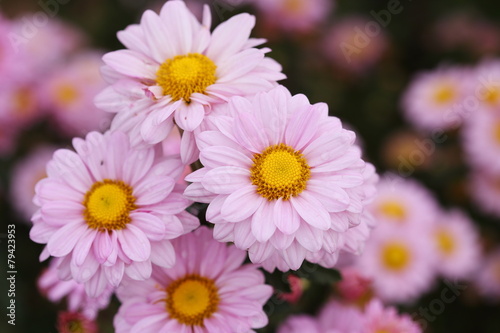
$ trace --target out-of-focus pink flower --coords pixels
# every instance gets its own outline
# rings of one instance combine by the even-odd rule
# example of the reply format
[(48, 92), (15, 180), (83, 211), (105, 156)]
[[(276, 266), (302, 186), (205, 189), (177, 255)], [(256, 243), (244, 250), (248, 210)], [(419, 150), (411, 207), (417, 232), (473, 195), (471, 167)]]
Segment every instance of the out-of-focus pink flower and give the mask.
[(283, 292), (279, 292), (277, 293), (277, 297), (286, 301), (293, 304), (297, 303), (301, 297), (303, 293), (306, 284), (305, 280), (302, 279), (296, 275), (290, 273), (287, 277), (288, 282), (290, 286), (291, 291), (287, 293)]
[(479, 268), (476, 272), (476, 274), (473, 281), (480, 294), (487, 299), (494, 301), (500, 300), (500, 248), (496, 248), (488, 254), (485, 257), (481, 263)]
[(165, 267), (171, 267), (175, 261), (175, 252), (169, 240), (192, 230), (199, 225), (199, 220), (185, 211), (191, 202), (180, 194), (186, 187), (176, 183), (183, 170), (183, 165), (178, 158), (163, 158), (156, 153), (155, 148), (141, 149), (131, 148), (128, 137), (120, 132), (108, 132), (104, 134), (90, 132), (85, 139), (75, 138), (72, 143), (77, 153), (65, 149), (57, 150), (47, 166), (48, 177), (37, 183), (34, 201), (41, 208), (34, 215), (30, 236), (33, 241), (47, 245), (41, 255), (42, 260), (50, 256), (63, 258), (58, 267), (63, 280), (71, 278), (84, 285), (89, 296), (96, 297), (103, 293), (108, 283), (117, 287), (124, 275), (137, 280), (149, 279), (153, 263)]
[(28, 222), (38, 208), (32, 201), (35, 194), (35, 186), (37, 182), (46, 177), (46, 165), (51, 159), (56, 147), (48, 146), (43, 145), (36, 148), (28, 155), (17, 162), (13, 169), (12, 174), (10, 188), (10, 194), (11, 202), (24, 219)]
[(0, 124), (13, 128), (22, 129), (33, 124), (34, 123), (43, 116), (43, 110), (40, 106), (39, 97), (37, 91), (37, 86), (35, 82), (27, 78), (20, 77), (6, 82), (0, 79), (0, 100), (1, 104), (0, 111)]
[(305, 333), (303, 332), (312, 333), (321, 333), (323, 332), (320, 327), (316, 319), (313, 317), (306, 315), (292, 315), (284, 322), (278, 327), (277, 333)]
[(250, 0), (262, 14), (268, 25), (275, 27), (288, 32), (297, 33), (305, 33), (318, 28), (325, 22), (332, 10), (334, 2), (330, 0), (276, 0), (272, 1), (264, 0)]
[(350, 303), (354, 303), (362, 305), (370, 299), (373, 293), (371, 288), (372, 280), (361, 274), (359, 270), (353, 267), (348, 267), (341, 269), (342, 280), (335, 284), (335, 288), (341, 299)]
[[(361, 160), (361, 151), (354, 143), (355, 133), (343, 129), (338, 118), (329, 117), (326, 105), (321, 103), (312, 106), (304, 95), (291, 96), (290, 92), (283, 87), (278, 87), (267, 93), (261, 93), (250, 99), (240, 97), (232, 99), (229, 106), (232, 116), (219, 116), (217, 130), (202, 132), (199, 136), (200, 160), (204, 166), (190, 175), (185, 179), (194, 183), (185, 190), (185, 195), (197, 201), (209, 203), (206, 219), (215, 224), (214, 237), (221, 242), (233, 241), (237, 247), (249, 251), (250, 259), (255, 263), (262, 263), (265, 269), (272, 271), (276, 267), (281, 270), (298, 269), (305, 259), (329, 267), (334, 265), (340, 250), (359, 251), (367, 237), (371, 217), (364, 208), (374, 195), (377, 177), (373, 166)], [(359, 227), (364, 228), (359, 234), (353, 231)]]
[(40, 292), (53, 302), (59, 302), (65, 297), (67, 301), (67, 309), (71, 312), (78, 312), (82, 314), (87, 318), (92, 320), (96, 318), (99, 311), (107, 307), (110, 302), (111, 296), (113, 292), (113, 287), (108, 285), (102, 295), (96, 298), (89, 297), (86, 293), (84, 285), (78, 283), (74, 280), (60, 280), (58, 272), (58, 266), (61, 260), (57, 258), (52, 260), (48, 268), (42, 273), (37, 282)]
[(98, 328), (96, 322), (93, 320), (89, 319), (82, 314), (77, 312), (59, 312), (57, 320), (57, 327), (58, 333), (76, 333), (74, 332), (83, 333), (98, 333)]
[(231, 245), (220, 243), (214, 240), (209, 229), (205, 227), (201, 227), (195, 231), (172, 241), (176, 255), (176, 265), (168, 269), (155, 266), (151, 278), (145, 281), (124, 280), (123, 285), (118, 288), (117, 294), (122, 304), (114, 320), (116, 333), (132, 332), (137, 330), (147, 332), (187, 332), (212, 333), (250, 332), (252, 328), (261, 328), (267, 324), (268, 319), (262, 308), (273, 292), (272, 287), (264, 284), (264, 274), (253, 264), (242, 265), (247, 253)]
[[(333, 25), (327, 32), (322, 43), (322, 49), (327, 59), (329, 59), (335, 67), (351, 73), (362, 74), (374, 66), (382, 57), (388, 48), (389, 41), (382, 28), (374, 22), (362, 17), (353, 16), (343, 18)], [(366, 33), (370, 26), (370, 21), (380, 28), (378, 34)]]
[(435, 254), (433, 250), (433, 243), (427, 228), (399, 228), (391, 224), (384, 224), (380, 223), (372, 233), (363, 253), (357, 261), (356, 268), (373, 281), (373, 288), (375, 295), (385, 301), (403, 303), (412, 301), (428, 290), (431, 286), (435, 276)]
[(51, 73), (40, 87), (40, 97), (44, 106), (53, 118), (58, 129), (67, 135), (84, 135), (90, 131), (94, 130), (103, 131), (109, 127), (111, 120), (110, 114), (99, 109), (94, 104), (94, 98), (106, 85), (100, 74), (100, 68), (102, 64), (101, 54), (96, 52), (89, 52), (91, 53), (81, 54), (53, 71)]
[(392, 307), (383, 308), (384, 306), (380, 300), (374, 299), (365, 307), (364, 316), (364, 323), (360, 331), (364, 333), (378, 333), (382, 332), (393, 333), (422, 333), (422, 328), (412, 320), (410, 316), (406, 314), (398, 315), (396, 308)]
[[(490, 174), (500, 174), (500, 109), (496, 112), (479, 112), (474, 115), (474, 119), (470, 119), (463, 130), (463, 147), (466, 153), (467, 161), (474, 167)], [(499, 101), (500, 103), (500, 94)]]
[(474, 203), (481, 209), (490, 214), (500, 217), (500, 174), (493, 173), (480, 169), (473, 169), (470, 177), (468, 186), (470, 190)]
[(480, 252), (479, 235), (472, 222), (462, 211), (454, 210), (449, 212), (440, 214), (436, 223), (432, 231), (432, 235), (434, 239), (434, 247), (438, 258), (437, 262), (437, 269), (445, 278), (454, 279), (468, 278), (476, 270), (480, 260)]
[(402, 98), (402, 108), (409, 122), (418, 128), (426, 131), (441, 130), (445, 130), (459, 126), (462, 122), (465, 113), (464, 108), (465, 99), (469, 93), (469, 82), (474, 72), (470, 69), (458, 67), (442, 67), (432, 71), (421, 72), (416, 75), (409, 84)]
[(428, 229), (434, 222), (439, 209), (436, 201), (432, 193), (415, 180), (388, 174), (381, 178), (377, 186), (377, 194), (368, 208), (375, 218), (381, 224), (389, 224), (393, 227), (414, 227), (418, 229)]

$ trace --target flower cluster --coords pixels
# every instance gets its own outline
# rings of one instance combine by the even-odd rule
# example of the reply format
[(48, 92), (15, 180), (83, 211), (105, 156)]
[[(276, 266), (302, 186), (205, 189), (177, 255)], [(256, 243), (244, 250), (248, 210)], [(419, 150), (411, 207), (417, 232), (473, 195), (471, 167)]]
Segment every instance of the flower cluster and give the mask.
[[(170, 0), (157, 13), (147, 10), (138, 24), (129, 26), (117, 35), (127, 49), (105, 53), (102, 73), (108, 85), (94, 100), (99, 108), (115, 114), (110, 129), (103, 134), (92, 130), (83, 138), (73, 138), (72, 149), (57, 149), (47, 165), (45, 178), (36, 184), (34, 202), (38, 207), (32, 218), (31, 240), (46, 245), (39, 259), (54, 257), (50, 272), (41, 277), (40, 286), (54, 302), (68, 295), (71, 311), (90, 311), (92, 320), (97, 308), (103, 307), (110, 291), (114, 289), (122, 304), (114, 320), (116, 332), (245, 332), (266, 326), (268, 320), (262, 308), (273, 292), (259, 269), (287, 271), (299, 269), (305, 260), (331, 269), (341, 253), (360, 254), (375, 222), (366, 207), (373, 198), (378, 177), (373, 166), (363, 160), (353, 132), (345, 129), (338, 118), (330, 116), (326, 103), (311, 104), (304, 94), (293, 95), (277, 82), (285, 77), (279, 64), (267, 56), (269, 48), (256, 48), (265, 41), (249, 37), (256, 19), (248, 14), (238, 14), (210, 31), (211, 15), (207, 5), (200, 23), (181, 0)], [(46, 97), (56, 90), (60, 100), (46, 100), (52, 109), (72, 109), (70, 102), (86, 94), (71, 79), (85, 68), (68, 66), (72, 70), (48, 80)], [(186, 209), (195, 202), (206, 204), (206, 221), (213, 229), (200, 225), (200, 221)], [(72, 122), (82, 122), (76, 118), (60, 117)], [(247, 253), (252, 264), (244, 264)], [(77, 308), (75, 299), (85, 300)], [(55, 275), (63, 281), (52, 281)]]

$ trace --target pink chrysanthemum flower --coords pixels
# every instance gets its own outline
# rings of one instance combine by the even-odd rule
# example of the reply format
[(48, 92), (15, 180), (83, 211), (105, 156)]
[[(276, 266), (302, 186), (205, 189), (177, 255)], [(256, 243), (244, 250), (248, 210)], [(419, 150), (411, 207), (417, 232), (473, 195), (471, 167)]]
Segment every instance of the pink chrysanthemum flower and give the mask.
[(103, 131), (109, 127), (111, 120), (110, 114), (99, 109), (93, 103), (94, 98), (106, 85), (100, 74), (99, 70), (102, 65), (101, 54), (97, 52), (89, 52), (77, 56), (58, 68), (55, 68), (46, 78), (40, 88), (40, 96), (42, 104), (50, 114), (61, 132), (69, 136), (85, 134), (92, 130)]
[(490, 173), (500, 174), (500, 111), (496, 113), (492, 112), (478, 112), (471, 118), (465, 127), (463, 133), (463, 143), (464, 149), (467, 155), (467, 161), (473, 166)]
[(471, 102), (469, 107), (474, 114), (474, 115), (468, 119), (474, 119), (477, 112), (473, 111), (479, 110), (488, 113), (493, 113), (500, 114), (500, 60), (496, 59), (488, 59), (478, 64), (475, 70), (473, 80), (469, 84), (470, 94), (474, 97), (473, 103)]
[(336, 301), (330, 301), (322, 309), (318, 317), (318, 321), (321, 328), (320, 332), (337, 333), (360, 333), (365, 331), (360, 330), (364, 320), (364, 317), (359, 307), (352, 306), (340, 303)]
[(474, 278), (474, 284), (478, 290), (481, 295), (488, 299), (492, 301), (496, 301), (500, 300), (500, 248), (497, 248), (485, 256), (482, 261), (479, 268), (476, 272), (476, 276)]
[(9, 80), (6, 82), (0, 82), (0, 102), (2, 103), (2, 107), (0, 110), (0, 123), (13, 128), (17, 128), (21, 129), (31, 125), (39, 119), (43, 115), (36, 87), (36, 83), (30, 77), (18, 77), (15, 79)]
[(276, 0), (272, 1), (262, 0), (251, 0), (261, 12), (270, 25), (278, 27), (285, 31), (292, 32), (309, 32), (324, 22), (332, 10), (333, 4), (332, 0)]
[(172, 241), (177, 257), (175, 266), (167, 269), (155, 266), (151, 278), (145, 281), (133, 281), (127, 278), (117, 290), (117, 295), (123, 303), (114, 320), (116, 332), (120, 333), (141, 331), (148, 332), (182, 332), (215, 333), (250, 332), (252, 328), (261, 328), (267, 324), (267, 317), (262, 308), (273, 292), (273, 287), (264, 284), (264, 275), (252, 264), (242, 265), (246, 257), (246, 253), (231, 245), (216, 242), (211, 235), (211, 231), (204, 226), (194, 232), (178, 238)]
[[(281, 324), (276, 333), (305, 333), (303, 332), (312, 333), (322, 333), (321, 329), (316, 319), (310, 316), (306, 315), (294, 315), (289, 317), (286, 321)], [(327, 331), (330, 333), (338, 333), (335, 331), (331, 332)]]
[(277, 85), (276, 81), (284, 78), (280, 64), (265, 56), (269, 49), (254, 48), (265, 40), (248, 38), (255, 23), (255, 18), (248, 14), (240, 14), (223, 23), (210, 34), (211, 16), (208, 6), (205, 6), (202, 24), (188, 10), (183, 1), (168, 1), (162, 8), (159, 15), (151, 11), (145, 12), (139, 25), (132, 25), (118, 34), (119, 39), (128, 49), (108, 53), (102, 58), (107, 65), (103, 73), (112, 85), (103, 91), (96, 99), (97, 105), (107, 111), (118, 112), (111, 129), (128, 130), (134, 143), (143, 140), (149, 143), (158, 143), (166, 137), (174, 125), (174, 121), (184, 131), (182, 157), (184, 162), (190, 162), (196, 159), (193, 131), (198, 128), (213, 105), (224, 103), (232, 96), (251, 95), (261, 91), (266, 91)]
[(496, 174), (480, 169), (473, 170), (469, 180), (469, 184), (470, 192), (474, 201), (479, 208), (490, 214), (500, 217), (500, 205), (498, 204), (500, 201), (500, 173)]
[(155, 154), (155, 148), (135, 149), (130, 147), (128, 137), (121, 132), (108, 132), (104, 135), (91, 131), (84, 140), (77, 138), (72, 141), (77, 153), (64, 149), (56, 151), (47, 166), (48, 177), (37, 183), (34, 203), (41, 207), (32, 218), (34, 224), (29, 235), (33, 241), (47, 245), (41, 255), (41, 260), (51, 256), (63, 258), (58, 266), (62, 280), (72, 278), (84, 285), (89, 296), (96, 297), (102, 293), (108, 283), (116, 287), (125, 275), (133, 279), (142, 280), (150, 276), (152, 263), (165, 267), (171, 267), (175, 261), (175, 254), (169, 239), (177, 237), (197, 227), (199, 221), (184, 210), (191, 202), (181, 196), (184, 186), (175, 183), (184, 168), (179, 159), (172, 158), (164, 159)]
[(111, 296), (113, 292), (113, 287), (109, 284), (105, 289), (105, 290), (99, 297), (95, 298), (90, 297), (86, 294), (84, 285), (80, 284), (73, 280), (69, 280), (65, 281), (60, 279), (58, 275), (58, 271), (57, 267), (60, 262), (60, 258), (54, 258), (51, 262), (48, 268), (42, 273), (37, 282), (39, 290), (52, 302), (59, 302), (64, 298), (66, 298), (67, 304), (67, 309), (71, 312), (80, 312), (87, 318), (92, 320), (96, 318), (99, 311), (107, 307), (110, 302)]
[(10, 188), (10, 194), (12, 204), (26, 221), (29, 221), (38, 208), (32, 201), (35, 194), (35, 186), (37, 182), (46, 177), (46, 165), (51, 159), (56, 147), (48, 146), (43, 145), (36, 148), (30, 154), (18, 161), (13, 170), (12, 173)]
[(356, 263), (356, 268), (373, 281), (373, 292), (384, 301), (397, 302), (408, 302), (418, 297), (430, 288), (435, 275), (435, 254), (433, 250), (433, 242), (427, 230), (420, 230), (416, 228), (396, 228), (392, 225), (380, 224), (372, 233), (370, 239), (366, 244), (365, 250)]
[(90, 319), (86, 317), (82, 314), (77, 312), (59, 312), (57, 322), (57, 329), (58, 333), (98, 333), (98, 327), (95, 321)]
[(379, 62), (388, 49), (390, 42), (383, 28), (378, 34), (368, 37), (365, 32), (366, 26), (371, 22), (367, 17), (352, 16), (348, 16), (338, 20), (332, 27), (328, 29), (321, 44), (321, 48), (325, 55), (335, 67), (344, 71), (350, 74), (363, 74)]
[(364, 322), (360, 332), (367, 333), (378, 333), (382, 332), (387, 333), (422, 333), (422, 328), (412, 320), (408, 314), (398, 314), (396, 308), (392, 307), (383, 308), (384, 307), (381, 301), (376, 299), (371, 301), (364, 309)]
[(444, 67), (431, 71), (418, 73), (409, 84), (402, 98), (402, 108), (409, 122), (421, 130), (432, 131), (438, 129), (444, 130), (456, 127), (460, 125), (464, 114), (465, 100), (469, 93), (468, 88), (468, 83), (471, 79), (472, 71), (468, 69), (459, 67)]
[(453, 279), (468, 278), (477, 268), (480, 257), (480, 247), (478, 234), (472, 222), (465, 214), (458, 210), (454, 210), (440, 215), (437, 222), (432, 231), (432, 235), (434, 239), (434, 250), (438, 257), (437, 264), (437, 270), (446, 278)]
[(432, 193), (416, 180), (404, 178), (388, 174), (381, 178), (377, 186), (377, 194), (368, 208), (378, 222), (382, 224), (389, 224), (393, 227), (415, 227), (419, 229), (425, 228), (429, 228), (433, 225), (439, 210), (437, 202)]
[[(354, 133), (343, 129), (338, 118), (328, 116), (328, 110), (325, 104), (310, 105), (305, 95), (292, 96), (284, 87), (278, 87), (267, 93), (261, 93), (251, 99), (238, 97), (231, 100), (229, 106), (232, 116), (218, 116), (214, 119), (217, 129), (199, 134), (200, 159), (204, 167), (189, 175), (186, 180), (193, 182), (184, 194), (199, 201), (208, 203), (207, 220), (215, 224), (214, 237), (220, 241), (233, 241), (237, 247), (249, 251), (250, 259), (256, 263), (262, 263), (267, 270), (273, 270), (276, 266), (281, 270), (298, 269), (305, 259), (330, 267), (335, 263), (338, 253), (345, 244), (344, 237), (348, 231), (368, 223), (370, 217), (363, 208), (374, 194), (376, 176), (373, 167), (362, 160), (359, 148), (353, 144), (355, 137)], [(359, 248), (358, 235), (351, 235), (354, 245)]]

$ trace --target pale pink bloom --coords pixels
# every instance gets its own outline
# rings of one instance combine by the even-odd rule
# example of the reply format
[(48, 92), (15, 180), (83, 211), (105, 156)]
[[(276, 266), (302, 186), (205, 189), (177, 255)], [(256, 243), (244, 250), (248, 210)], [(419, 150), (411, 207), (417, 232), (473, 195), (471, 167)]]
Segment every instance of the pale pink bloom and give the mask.
[(253, 264), (243, 264), (247, 254), (234, 246), (216, 242), (211, 235), (211, 231), (205, 227), (201, 227), (195, 231), (172, 241), (176, 255), (176, 265), (170, 268), (154, 267), (152, 277), (145, 281), (134, 281), (126, 278), (118, 289), (117, 294), (122, 304), (114, 320), (116, 333), (134, 332), (138, 331), (153, 332), (241, 333), (254, 332), (250, 329), (263, 327), (269, 322), (262, 308), (273, 292), (273, 287), (264, 284), (264, 274)]
[(14, 23), (10, 20), (4, 17), (2, 13), (0, 13), (0, 50), (2, 50), (0, 58), (0, 82), (7, 82), (13, 79), (18, 79), (20, 75), (24, 77), (28, 76), (32, 76), (31, 69), (33, 68), (32, 64), (35, 60), (26, 56), (26, 52), (23, 52), (23, 45), (25, 45), (28, 40), (16, 31)]
[(354, 145), (355, 133), (343, 129), (339, 118), (329, 117), (326, 104), (320, 103), (312, 106), (304, 95), (291, 96), (290, 92), (283, 87), (278, 87), (267, 93), (261, 93), (251, 99), (237, 97), (230, 101), (231, 116), (216, 116), (217, 130), (202, 132), (199, 136), (200, 160), (204, 167), (192, 173), (185, 179), (193, 183), (186, 190), (185, 195), (197, 201), (209, 203), (206, 219), (215, 224), (214, 236), (218, 241), (233, 241), (238, 248), (248, 249), (251, 262), (262, 263), (267, 270), (272, 270), (277, 266), (279, 270), (298, 269), (304, 259), (330, 267), (334, 265), (341, 249), (357, 251), (362, 244), (359, 240), (367, 237), (364, 233), (345, 236), (349, 230), (373, 224), (364, 208), (374, 194), (376, 177), (373, 167), (362, 160), (360, 149)]
[(44, 270), (44, 271), (38, 279), (37, 284), (41, 293), (54, 303), (60, 302), (64, 298), (66, 298), (67, 310), (71, 312), (80, 312), (87, 318), (92, 320), (96, 318), (99, 311), (106, 308), (110, 302), (113, 291), (113, 287), (109, 284), (105, 289), (105, 290), (99, 297), (95, 298), (90, 297), (86, 294), (84, 285), (78, 283), (74, 280), (62, 280), (59, 278), (57, 269), (59, 258), (55, 258), (51, 262), (48, 268)]
[(99, 70), (102, 65), (101, 54), (98, 52), (87, 52), (79, 55), (68, 62), (61, 65), (50, 73), (41, 86), (39, 92), (43, 105), (49, 112), (60, 132), (70, 136), (77, 135), (84, 135), (90, 131), (94, 130), (103, 131), (109, 127), (111, 120), (110, 114), (99, 109), (94, 104), (94, 98), (106, 85), (100, 74)]
[(370, 302), (365, 308), (364, 313), (364, 322), (360, 332), (365, 333), (378, 333), (382, 332), (387, 333), (422, 333), (422, 328), (412, 320), (410, 316), (406, 314), (398, 314), (397, 309), (393, 307), (384, 308), (384, 306), (380, 300), (376, 299)]
[(417, 181), (409, 178), (404, 178), (390, 174), (386, 174), (380, 181), (377, 186), (377, 193), (373, 201), (368, 207), (369, 210), (380, 224), (390, 224), (391, 227), (414, 227), (418, 229), (429, 228), (433, 225), (439, 210), (437, 202), (432, 193)]
[(498, 204), (500, 201), (500, 173), (491, 173), (481, 169), (473, 169), (470, 177), (468, 186), (473, 200), (477, 207), (488, 213), (498, 217), (500, 217), (500, 205)]
[(19, 39), (15, 39), (11, 34), (11, 37), (14, 41), (14, 48), (18, 49), (17, 55), (31, 59), (27, 65), (34, 76), (44, 75), (51, 71), (60, 61), (64, 61), (69, 55), (73, 53), (84, 44), (85, 40), (84, 34), (74, 26), (55, 17), (48, 18), (43, 27), (37, 25), (36, 16), (43, 12), (25, 14), (12, 22), (12, 33), (16, 35)]
[(347, 267), (340, 270), (342, 278), (343, 279), (336, 283), (335, 288), (336, 292), (338, 293), (342, 300), (349, 302), (357, 302), (368, 296), (371, 291), (372, 280), (361, 274), (359, 270), (354, 267)]
[(193, 134), (214, 105), (224, 103), (232, 96), (251, 95), (261, 91), (266, 91), (277, 85), (276, 81), (284, 78), (279, 64), (264, 55), (270, 51), (268, 48), (258, 49), (254, 47), (262, 44), (265, 40), (248, 38), (255, 23), (255, 18), (248, 14), (240, 14), (219, 25), (211, 34), (211, 16), (209, 7), (205, 6), (202, 24), (188, 10), (183, 1), (168, 1), (161, 9), (159, 16), (150, 10), (145, 12), (139, 25), (132, 25), (118, 33), (118, 38), (128, 49), (108, 53), (102, 58), (107, 65), (103, 70), (103, 74), (111, 85), (95, 98), (97, 105), (104, 110), (117, 113), (111, 128), (129, 132), (133, 143), (139, 143), (143, 140), (152, 144), (162, 141), (168, 134), (175, 123), (184, 130), (182, 157), (186, 164), (197, 159), (197, 152)]
[(356, 268), (373, 281), (373, 288), (375, 295), (385, 301), (403, 303), (412, 301), (428, 290), (432, 285), (435, 275), (435, 253), (433, 249), (433, 241), (425, 228), (397, 228), (390, 224), (380, 223), (372, 233), (363, 253), (359, 258), (356, 264)]
[(79, 333), (98, 333), (98, 327), (96, 321), (90, 319), (86, 317), (82, 314), (77, 312), (59, 312), (57, 320), (57, 333), (74, 333), (77, 326)]
[(10, 80), (4, 80), (0, 79), (0, 100), (1, 104), (0, 113), (0, 124), (13, 128), (21, 130), (33, 124), (41, 118), (44, 114), (44, 113), (41, 107), (37, 90), (37, 83), (32, 80), (32, 79), (24, 77), (20, 77)]
[(459, 67), (443, 66), (439, 68), (431, 71), (420, 72), (415, 75), (408, 85), (402, 97), (401, 106), (408, 121), (413, 125), (422, 130), (428, 131), (432, 131), (437, 129), (442, 130), (458, 127), (462, 122), (464, 113), (465, 98), (469, 95), (469, 82), (472, 78), (473, 73), (470, 69)]
[(318, 321), (321, 328), (320, 332), (337, 333), (364, 333), (364, 331), (360, 330), (364, 320), (363, 314), (360, 308), (340, 303), (336, 301), (330, 301), (322, 309), (318, 317)]
[(32, 216), (38, 208), (32, 201), (35, 194), (35, 186), (37, 182), (46, 177), (46, 165), (51, 159), (54, 152), (57, 148), (52, 146), (43, 145), (36, 148), (23, 158), (17, 162), (12, 171), (10, 187), (10, 196), (12, 204), (26, 221), (29, 222)]
[[(323, 332), (320, 327), (316, 319), (308, 315), (292, 315), (284, 322), (278, 327), (277, 333), (305, 333), (303, 332), (312, 333), (321, 333)], [(329, 331), (328, 331), (330, 333), (334, 333)]]
[(473, 117), (469, 121), (464, 128), (463, 133), (463, 147), (465, 151), (467, 160), (472, 166), (480, 169), (484, 172), (496, 174), (500, 174), (500, 107), (498, 112), (481, 112), (475, 113)]
[(335, 67), (350, 73), (361, 74), (365, 73), (380, 61), (389, 46), (389, 41), (382, 27), (377, 34), (367, 34), (367, 28), (369, 31), (371, 22), (378, 26), (375, 22), (364, 17), (350, 16), (341, 19), (328, 29), (326, 34), (321, 43), (321, 48), (327, 59), (329, 59)]
[(285, 31), (293, 33), (304, 33), (319, 28), (327, 19), (333, 8), (333, 1), (329, 0), (276, 0), (272, 1), (264, 0), (251, 0), (262, 14), (264, 18), (270, 26), (275, 26)]
[(116, 287), (125, 275), (133, 279), (142, 280), (149, 278), (153, 263), (165, 267), (171, 267), (175, 262), (175, 254), (169, 239), (175, 238), (197, 227), (200, 222), (184, 210), (191, 203), (181, 195), (185, 186), (176, 183), (184, 168), (178, 158), (164, 158), (155, 152), (155, 148), (142, 149), (130, 148), (128, 136), (119, 132), (108, 132), (104, 135), (92, 131), (83, 139), (75, 138), (72, 143), (77, 153), (65, 149), (57, 150), (47, 166), (48, 177), (37, 183), (34, 201), (40, 208), (32, 218), (34, 224), (29, 235), (33, 241), (47, 245), (41, 255), (42, 260), (50, 256), (63, 258), (58, 265), (61, 278), (66, 280), (71, 278), (84, 285), (89, 296), (96, 297), (104, 291), (108, 283)]
[(458, 210), (453, 210), (449, 212), (440, 214), (437, 221), (432, 231), (432, 236), (434, 240), (434, 250), (438, 258), (437, 263), (437, 269), (445, 278), (454, 279), (468, 278), (477, 268), (480, 258), (481, 247), (480, 246), (478, 232), (474, 226), (473, 222), (462, 212)]
[(481, 295), (487, 299), (494, 301), (500, 300), (500, 248), (496, 248), (485, 256), (485, 258), (481, 261), (479, 269), (478, 269), (474, 278), (474, 284)]

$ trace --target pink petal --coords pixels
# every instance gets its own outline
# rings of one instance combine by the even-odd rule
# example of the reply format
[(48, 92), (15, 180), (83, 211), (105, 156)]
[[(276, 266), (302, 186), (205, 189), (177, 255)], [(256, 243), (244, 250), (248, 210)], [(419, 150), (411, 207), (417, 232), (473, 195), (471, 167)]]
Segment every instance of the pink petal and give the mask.
[(251, 227), (252, 233), (255, 237), (257, 241), (261, 242), (265, 242), (269, 240), (275, 232), (276, 228), (275, 222), (273, 219), (273, 212), (275, 208), (275, 204), (271, 202), (263, 202), (252, 217)]
[(298, 229), (300, 225), (300, 217), (293, 207), (290, 200), (284, 201), (280, 197), (275, 203), (273, 214), (273, 220), (276, 226), (280, 231), (286, 235), (291, 235), (295, 233)]
[(191, 132), (195, 130), (199, 126), (203, 120), (205, 115), (205, 110), (203, 105), (198, 103), (194, 102), (188, 105), (181, 104), (175, 113), (175, 121), (178, 126), (182, 129), (186, 131)]
[(238, 222), (243, 220), (251, 216), (257, 209), (264, 200), (261, 196), (257, 194), (253, 185), (251, 185), (242, 188), (234, 192), (227, 197), (221, 209), (221, 214), (223, 218), (230, 222)]
[(55, 232), (49, 240), (47, 244), (48, 250), (52, 256), (59, 257), (65, 256), (71, 252), (74, 248), (76, 244), (88, 228), (85, 223), (77, 222), (67, 224)]
[(140, 79), (145, 79), (156, 80), (156, 72), (158, 68), (158, 64), (151, 59), (137, 52), (130, 50), (119, 50), (117, 51), (109, 52), (103, 56), (103, 61), (109, 66), (118, 72), (124, 75)]
[(341, 188), (332, 182), (326, 182), (321, 179), (314, 180), (312, 179), (307, 182), (307, 191), (313, 193), (314, 197), (318, 199), (329, 212), (338, 212), (346, 210), (351, 200), (345, 190)]
[(117, 287), (120, 283), (123, 277), (125, 265), (124, 265), (123, 261), (119, 261), (114, 264), (115, 265), (109, 266), (103, 266), (102, 269), (104, 270), (106, 278), (113, 287)]
[(108, 281), (102, 269), (96, 273), (90, 280), (85, 283), (85, 290), (88, 296), (90, 297), (94, 297), (95, 298), (100, 296), (104, 291), (108, 284)]
[(285, 132), (285, 142), (296, 149), (301, 151), (313, 138), (316, 134), (318, 129), (322, 114), (312, 107), (300, 112), (295, 113), (291, 118), (288, 123)]
[(133, 186), (149, 171), (153, 163), (154, 159), (154, 150), (150, 149), (138, 149), (130, 151), (125, 161), (123, 168), (123, 178), (126, 183)]
[(172, 34), (167, 29), (165, 25), (156, 13), (150, 10), (146, 10), (142, 16), (140, 25), (142, 29), (143, 27), (145, 41), (149, 48), (149, 51), (153, 58), (155, 60), (160, 64), (178, 54), (175, 48), (173, 39), (169, 38)]
[(239, 116), (235, 122), (235, 136), (240, 144), (249, 150), (254, 153), (260, 153), (266, 148), (270, 145), (268, 139), (265, 134), (262, 130), (262, 126), (258, 124), (254, 116), (251, 114), (244, 112), (240, 112)]
[(236, 246), (240, 249), (245, 250), (251, 247), (256, 241), (256, 239), (251, 230), (251, 223), (247, 222), (239, 223), (234, 224), (234, 242)]
[(203, 179), (201, 183), (205, 189), (212, 193), (221, 194), (230, 194), (250, 184), (250, 175), (249, 170), (244, 169), (239, 167), (229, 166), (224, 166), (222, 167), (218, 167), (207, 172)]
[(145, 280), (147, 279), (151, 276), (152, 268), (150, 259), (145, 261), (139, 262), (133, 262), (129, 265), (126, 266), (125, 270), (125, 274), (129, 277), (134, 280)]
[(290, 201), (294, 208), (304, 220), (306, 222), (312, 226), (321, 230), (326, 230), (330, 228), (331, 224), (331, 220), (329, 215), (327, 211), (322, 206), (320, 202), (314, 197), (306, 191), (303, 191), (299, 196), (290, 198)]
[(117, 232), (118, 240), (125, 255), (133, 261), (144, 261), (148, 259), (150, 255), (151, 251), (150, 243), (144, 232), (137, 227), (132, 224), (128, 224), (127, 227), (119, 232)]
[(101, 232), (96, 235), (94, 243), (93, 250), (94, 255), (97, 261), (101, 264), (108, 264), (106, 265), (114, 264), (116, 261), (118, 253), (117, 232), (107, 233), (109, 232)]
[(186, 165), (190, 164), (197, 160), (199, 155), (199, 151), (196, 142), (195, 137), (193, 132), (184, 132), (181, 138), (181, 144), (180, 151), (182, 163)]
[(130, 213), (130, 217), (132, 220), (132, 224), (140, 229), (150, 240), (154, 241), (158, 241), (164, 239), (166, 231), (165, 225), (163, 221), (155, 215), (147, 213), (137, 212)]
[(212, 147), (208, 147), (204, 149), (200, 152), (200, 160), (205, 167), (216, 168), (222, 166), (230, 166), (241, 167), (249, 169), (253, 163), (250, 157), (236, 150), (229, 147), (214, 146)]
[(76, 244), (73, 253), (72, 259), (77, 266), (81, 266), (84, 262), (88, 254), (98, 232), (96, 229), (87, 228), (84, 232), (80, 239)]
[(311, 252), (316, 252), (321, 250), (323, 241), (323, 232), (304, 223), (300, 227), (298, 231), (295, 235), (297, 242), (307, 250)]
[(134, 188), (133, 195), (137, 198), (136, 203), (138, 206), (149, 205), (157, 203), (165, 199), (171, 192), (175, 184), (175, 180), (173, 178), (166, 176), (156, 176), (142, 181)]
[(53, 160), (49, 162), (47, 169), (48, 177), (57, 177), (63, 180), (67, 184), (81, 193), (85, 193), (89, 190), (93, 183), (93, 180), (91, 179), (86, 167), (80, 156), (70, 150), (60, 149), (55, 152), (53, 156)]
[(120, 41), (126, 48), (142, 53), (146, 54), (150, 51), (145, 41), (143, 31), (141, 26), (137, 24), (133, 24), (126, 27), (125, 30), (119, 31), (117, 34), (117, 36)]
[(166, 268), (170, 268), (174, 266), (176, 260), (175, 251), (170, 241), (166, 240), (156, 242), (151, 242), (151, 262), (156, 265)]

